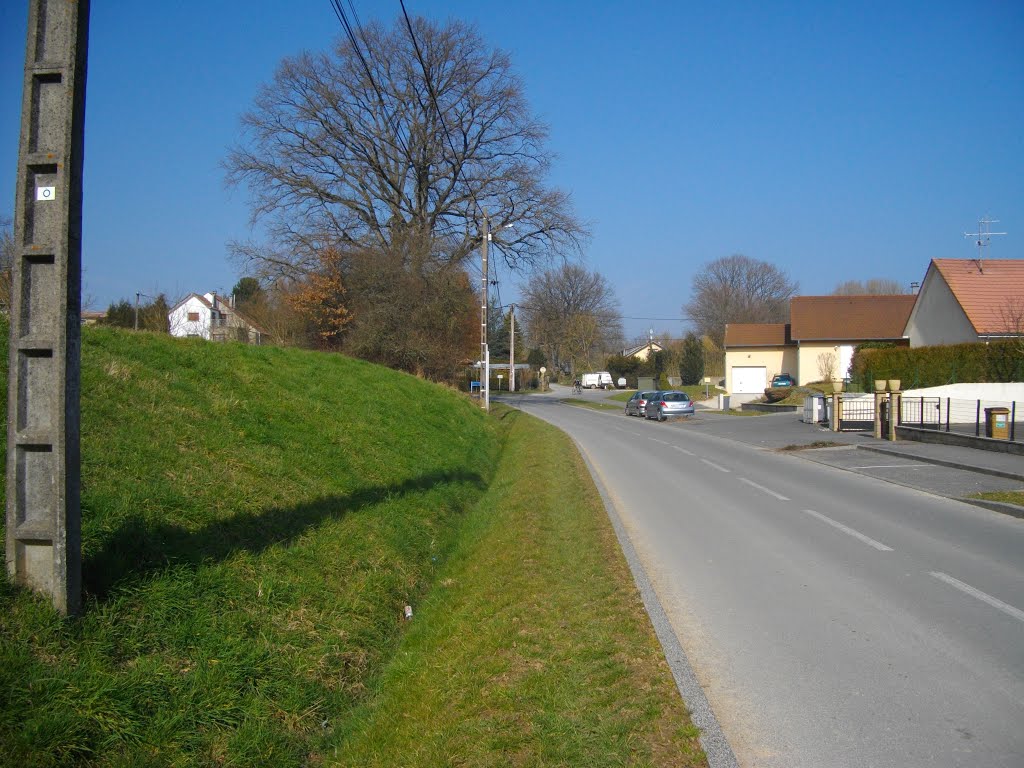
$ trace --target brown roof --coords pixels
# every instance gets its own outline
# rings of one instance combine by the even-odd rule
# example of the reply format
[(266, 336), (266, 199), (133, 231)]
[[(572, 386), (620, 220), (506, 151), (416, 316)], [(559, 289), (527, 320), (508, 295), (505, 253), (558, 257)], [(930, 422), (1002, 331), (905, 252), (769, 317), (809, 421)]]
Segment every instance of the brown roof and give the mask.
[(945, 280), (978, 335), (1002, 334), (1020, 332), (1014, 326), (1014, 320), (1020, 323), (1020, 318), (1012, 318), (1014, 302), (1020, 302), (1024, 296), (1024, 259), (986, 259), (980, 262), (975, 259), (933, 259), (932, 263)]
[(790, 336), (790, 325), (782, 323), (764, 323), (760, 324), (748, 323), (727, 323), (725, 327), (724, 347), (771, 346), (783, 346), (791, 343)]
[(901, 295), (809, 296), (791, 298), (790, 313), (792, 339), (797, 341), (834, 340), (865, 341), (902, 339), (916, 296), (912, 294)]

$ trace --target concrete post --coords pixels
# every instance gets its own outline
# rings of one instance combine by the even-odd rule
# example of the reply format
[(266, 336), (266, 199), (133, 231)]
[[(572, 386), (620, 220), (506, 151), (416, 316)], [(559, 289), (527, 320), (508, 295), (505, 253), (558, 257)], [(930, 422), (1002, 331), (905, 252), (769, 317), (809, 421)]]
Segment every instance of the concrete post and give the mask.
[(65, 614), (78, 613), (81, 603), (79, 415), (82, 180), (89, 0), (30, 0), (24, 77), (15, 216), (15, 252), (12, 266), (7, 464), (6, 537), (6, 568), (15, 582), (49, 594), (56, 609)]

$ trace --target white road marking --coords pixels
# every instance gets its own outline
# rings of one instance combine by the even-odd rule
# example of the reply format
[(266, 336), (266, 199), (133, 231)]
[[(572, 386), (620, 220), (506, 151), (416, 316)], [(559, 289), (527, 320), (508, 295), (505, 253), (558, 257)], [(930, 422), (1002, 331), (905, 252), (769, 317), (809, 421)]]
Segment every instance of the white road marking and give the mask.
[(729, 473), (730, 470), (715, 463), (709, 460), (702, 458), (701, 457), (701, 461), (715, 469), (724, 473)]
[(790, 499), (768, 488), (746, 478), (741, 477), (737, 478), (742, 482), (782, 501), (789, 501)]
[(932, 466), (935, 465), (921, 464), (900, 464), (898, 465), (875, 465), (855, 466), (849, 467), (852, 469), (868, 469), (891, 468), (912, 468)]
[(975, 598), (980, 600), (1001, 611), (1023, 623), (1024, 623), (1024, 612), (1017, 608), (1008, 604), (946, 574), (941, 572), (930, 572), (930, 575), (942, 581)]
[(804, 512), (869, 545), (880, 551), (893, 551), (892, 548), (885, 545), (814, 510), (805, 509)]
[(649, 437), (648, 439), (652, 441), (667, 446), (671, 444), (667, 442), (656, 438), (653, 438)]
[(686, 449), (674, 445), (670, 447), (672, 447), (676, 450), (677, 450), (689, 456), (694, 456), (696, 455), (692, 452)]

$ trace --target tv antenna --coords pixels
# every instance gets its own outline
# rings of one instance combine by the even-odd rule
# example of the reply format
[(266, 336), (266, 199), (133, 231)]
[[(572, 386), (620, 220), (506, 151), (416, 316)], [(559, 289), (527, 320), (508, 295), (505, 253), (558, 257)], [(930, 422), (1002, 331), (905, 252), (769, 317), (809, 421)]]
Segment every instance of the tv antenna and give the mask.
[(994, 220), (986, 216), (979, 220), (977, 233), (964, 233), (965, 237), (974, 238), (978, 249), (978, 254), (977, 261), (980, 272), (983, 272), (983, 249), (990, 245), (990, 240), (991, 236), (1006, 235), (1006, 232), (991, 232), (991, 225), (995, 223), (999, 223), (999, 220)]

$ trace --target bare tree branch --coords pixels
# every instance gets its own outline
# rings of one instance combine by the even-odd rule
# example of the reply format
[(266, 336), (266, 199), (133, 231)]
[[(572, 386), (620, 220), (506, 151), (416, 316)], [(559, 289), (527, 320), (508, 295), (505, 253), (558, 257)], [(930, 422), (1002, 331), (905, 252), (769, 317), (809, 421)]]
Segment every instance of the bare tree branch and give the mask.
[[(434, 259), (459, 265), (477, 249), (481, 209), (486, 209), (502, 239), (500, 255), (512, 271), (525, 270), (577, 251), (587, 232), (572, 211), (567, 193), (544, 186), (553, 156), (544, 148), (548, 129), (530, 115), (523, 89), (505, 52), (488, 49), (475, 28), (457, 20), (442, 25), (420, 18), (412, 23), (437, 100), (436, 110), (406, 28), (398, 22), (389, 29), (375, 23), (363, 28), (372, 82), (348, 40), (342, 39), (329, 53), (299, 55), (285, 60), (242, 119), (246, 135), (225, 160), (228, 182), (251, 190), (253, 220), (267, 222), (273, 247), (234, 244), (234, 256), (270, 277), (307, 272), (319, 261), (311, 253), (326, 247), (388, 249), (406, 231), (431, 235)], [(443, 128), (453, 138), (454, 154)]]

